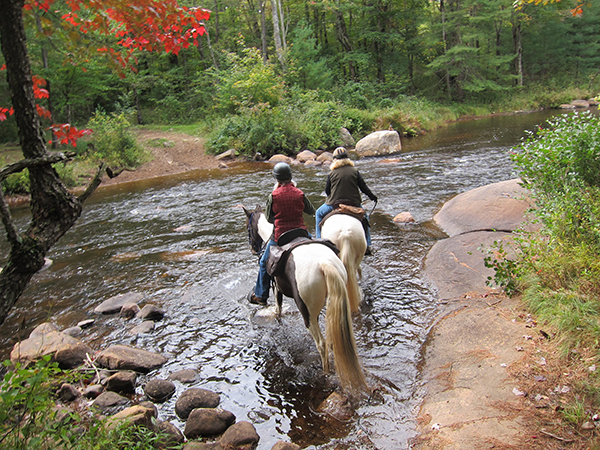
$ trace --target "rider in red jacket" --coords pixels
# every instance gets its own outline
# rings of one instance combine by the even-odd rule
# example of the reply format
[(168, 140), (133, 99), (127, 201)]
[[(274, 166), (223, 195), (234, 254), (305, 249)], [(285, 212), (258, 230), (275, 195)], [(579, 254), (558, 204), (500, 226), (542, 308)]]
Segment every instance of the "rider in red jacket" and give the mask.
[(280, 236), (287, 231), (298, 228), (306, 228), (303, 217), (303, 212), (312, 216), (315, 212), (314, 207), (301, 190), (297, 188), (292, 180), (292, 173), (291, 168), (287, 163), (281, 162), (276, 164), (273, 170), (273, 175), (277, 181), (275, 188), (268, 198), (265, 217), (269, 222), (274, 224), (274, 233), (266, 246), (259, 263), (259, 272), (254, 291), (249, 294), (248, 298), (251, 303), (266, 306), (271, 282), (271, 278), (267, 272), (266, 265), (269, 255), (271, 246), (275, 245)]

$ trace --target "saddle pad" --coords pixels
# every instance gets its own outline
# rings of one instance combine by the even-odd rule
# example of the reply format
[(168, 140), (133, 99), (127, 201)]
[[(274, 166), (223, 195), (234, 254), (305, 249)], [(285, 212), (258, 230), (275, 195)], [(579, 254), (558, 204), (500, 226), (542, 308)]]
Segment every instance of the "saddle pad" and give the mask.
[(267, 273), (272, 277), (277, 275), (281, 271), (282, 271), (292, 250), (301, 245), (313, 243), (319, 243), (325, 245), (331, 249), (337, 254), (339, 254), (339, 250), (335, 244), (331, 241), (326, 239), (314, 239), (303, 237), (299, 237), (283, 246), (274, 245), (270, 247), (270, 251), (266, 266)]

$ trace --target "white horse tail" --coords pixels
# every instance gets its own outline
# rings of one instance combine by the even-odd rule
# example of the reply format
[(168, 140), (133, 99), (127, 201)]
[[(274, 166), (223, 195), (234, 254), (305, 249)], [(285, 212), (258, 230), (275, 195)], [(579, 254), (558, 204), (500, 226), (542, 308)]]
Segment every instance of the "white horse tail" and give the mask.
[(347, 271), (348, 277), (347, 289), (352, 314), (358, 312), (361, 299), (361, 292), (359, 287), (357, 274), (360, 270), (360, 261), (357, 262), (355, 253), (354, 244), (350, 235), (342, 232), (339, 237), (340, 240), (345, 240), (345, 242), (339, 244), (340, 253), (339, 256)]
[(344, 276), (332, 263), (322, 262), (320, 267), (325, 277), (327, 288), (326, 327), (326, 333), (327, 347), (332, 346), (336, 371), (343, 387), (353, 390), (363, 390), (367, 387), (362, 366), (359, 360), (355, 340), (348, 296)]

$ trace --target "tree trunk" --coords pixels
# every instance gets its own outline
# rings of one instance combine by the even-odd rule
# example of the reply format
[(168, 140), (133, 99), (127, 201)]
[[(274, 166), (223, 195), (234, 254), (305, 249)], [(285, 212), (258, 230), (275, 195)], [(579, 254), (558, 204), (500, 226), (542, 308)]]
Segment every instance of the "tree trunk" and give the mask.
[[(46, 253), (73, 225), (80, 215), (82, 209), (81, 202), (68, 191), (49, 162), (29, 166), (31, 201), (31, 220), (27, 230), (23, 233), (19, 233), (12, 221), (9, 210), (0, 191), (0, 214), (6, 230), (10, 249), (9, 258), (0, 275), (0, 325), (4, 321), (33, 275), (43, 266)], [(0, 45), (6, 64), (7, 78), (16, 122), (18, 126), (20, 143), (24, 157), (30, 160), (40, 160), (49, 156), (44, 142), (34, 96), (30, 64), (27, 52), (25, 33), (22, 15), (24, 0), (0, 0)]]
[(513, 39), (513, 45), (515, 54), (514, 67), (516, 78), (517, 76), (516, 85), (522, 87), (523, 85), (523, 77), (522, 58), (523, 48), (522, 50), (521, 31), (521, 23), (518, 17), (518, 13), (513, 13), (513, 25), (512, 29)]
[(276, 54), (283, 70), (285, 71), (285, 63), (283, 51), (282, 39), (280, 25), (279, 9), (279, 5), (277, 0), (271, 0), (272, 12), (273, 29)]
[[(349, 39), (345, 21), (342, 12), (335, 8), (336, 26), (336, 36), (342, 47), (347, 54), (351, 53), (353, 49), (350, 39)], [(348, 64), (349, 75), (351, 79), (356, 80), (357, 78), (357, 73), (355, 69), (353, 61), (349, 61)]]
[(261, 50), (264, 66), (268, 63), (267, 39), (266, 26), (266, 14), (265, 10), (266, 6), (266, 0), (259, 0), (259, 4), (261, 17)]
[[(446, 28), (445, 7), (444, 0), (440, 0), (440, 8), (442, 24), (442, 38), (443, 44), (444, 54), (446, 54), (448, 49), (448, 41), (447, 37)], [(448, 99), (451, 100), (452, 94), (451, 86), (450, 75), (448, 70), (446, 70), (444, 75), (447, 91)]]

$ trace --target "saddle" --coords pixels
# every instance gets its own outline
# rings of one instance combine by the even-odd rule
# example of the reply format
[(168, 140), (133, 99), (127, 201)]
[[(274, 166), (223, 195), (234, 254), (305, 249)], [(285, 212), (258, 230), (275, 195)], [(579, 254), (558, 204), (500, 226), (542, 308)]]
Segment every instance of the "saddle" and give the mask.
[(326, 220), (330, 217), (337, 214), (344, 214), (349, 215), (356, 218), (361, 222), (366, 233), (369, 226), (369, 222), (366, 216), (366, 212), (363, 208), (343, 203), (337, 202), (334, 205), (334, 209), (324, 217), (322, 221), (318, 224), (321, 228)]
[(297, 228), (283, 233), (279, 238), (276, 245), (271, 246), (266, 268), (268, 274), (272, 277), (277, 275), (282, 272), (293, 249), (301, 245), (313, 243), (319, 243), (325, 245), (333, 250), (337, 255), (339, 250), (334, 243), (326, 239), (321, 239), (311, 238), (307, 230), (301, 228)]

